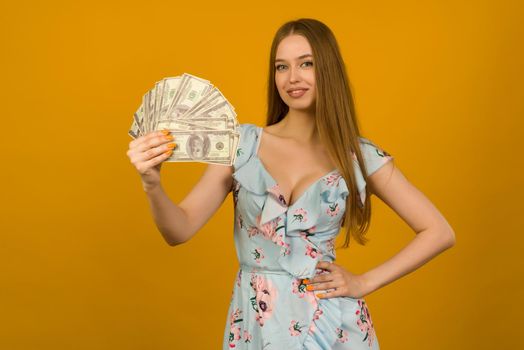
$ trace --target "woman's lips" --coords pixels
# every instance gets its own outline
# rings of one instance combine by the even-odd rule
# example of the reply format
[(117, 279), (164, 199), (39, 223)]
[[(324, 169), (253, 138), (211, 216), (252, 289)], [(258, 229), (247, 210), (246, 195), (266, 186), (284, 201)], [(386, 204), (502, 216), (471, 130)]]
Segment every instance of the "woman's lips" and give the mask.
[(288, 92), (288, 95), (294, 98), (298, 98), (304, 95), (307, 90), (308, 89), (298, 89), (300, 90), (296, 90)]

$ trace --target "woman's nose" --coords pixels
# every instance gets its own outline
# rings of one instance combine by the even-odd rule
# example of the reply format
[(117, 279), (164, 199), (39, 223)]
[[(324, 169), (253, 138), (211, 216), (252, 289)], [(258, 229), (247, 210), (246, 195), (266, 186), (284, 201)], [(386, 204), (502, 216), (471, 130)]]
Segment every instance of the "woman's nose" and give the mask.
[(290, 73), (289, 78), (290, 82), (300, 81), (300, 73), (298, 69), (293, 67), (290, 69)]

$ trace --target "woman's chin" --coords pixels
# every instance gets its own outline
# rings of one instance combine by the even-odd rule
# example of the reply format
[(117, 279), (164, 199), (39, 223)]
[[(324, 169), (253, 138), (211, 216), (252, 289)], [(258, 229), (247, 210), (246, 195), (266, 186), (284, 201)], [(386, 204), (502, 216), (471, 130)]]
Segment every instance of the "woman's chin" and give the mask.
[(316, 105), (311, 103), (297, 103), (294, 101), (295, 103), (291, 103), (287, 104), (290, 110), (295, 110), (305, 112), (314, 112), (316, 107)]

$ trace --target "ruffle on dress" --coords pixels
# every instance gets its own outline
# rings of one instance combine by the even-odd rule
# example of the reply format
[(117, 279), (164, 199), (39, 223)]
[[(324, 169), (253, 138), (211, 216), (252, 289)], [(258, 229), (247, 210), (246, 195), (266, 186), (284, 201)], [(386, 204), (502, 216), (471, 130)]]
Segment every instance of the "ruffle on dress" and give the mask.
[[(345, 201), (349, 192), (345, 182), (341, 175), (336, 171), (331, 172), (311, 184), (292, 205), (288, 206), (278, 184), (267, 172), (258, 158), (254, 155), (241, 167), (236, 170), (233, 174), (234, 179), (245, 189), (263, 200), (261, 213), (257, 222), (257, 228), (265, 232), (267, 237), (271, 237), (272, 242), (280, 246), (280, 254), (278, 261), (281, 267), (296, 278), (313, 278), (319, 258), (304, 259), (302, 255), (292, 253), (305, 251), (308, 245), (320, 252), (322, 250), (303, 233), (315, 227), (318, 228), (318, 219), (322, 216), (323, 208), (327, 204), (337, 203), (339, 205), (345, 205)], [(339, 225), (335, 225), (328, 231), (315, 231), (315, 237), (335, 235), (340, 229)], [(303, 220), (301, 213), (302, 207), (300, 203), (307, 202), (308, 212), (307, 220)], [(284, 216), (283, 229), (277, 230), (277, 218)], [(257, 179), (253, 179), (253, 174), (262, 174)], [(330, 180), (338, 182), (330, 184)]]

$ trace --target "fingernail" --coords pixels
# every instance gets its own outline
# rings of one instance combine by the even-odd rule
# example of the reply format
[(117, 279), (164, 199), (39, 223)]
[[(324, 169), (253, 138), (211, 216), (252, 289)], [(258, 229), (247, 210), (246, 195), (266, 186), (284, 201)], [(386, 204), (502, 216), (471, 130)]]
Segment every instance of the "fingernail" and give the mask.
[(306, 288), (306, 290), (310, 291), (313, 290), (313, 286), (311, 285), (307, 285)]
[(320, 293), (318, 294), (317, 295), (318, 298), (322, 298), (326, 295), (321, 293)]
[(173, 152), (172, 150), (169, 150), (163, 153), (167, 154), (166, 155), (170, 156)]
[(171, 132), (169, 130), (165, 129), (161, 131), (164, 135), (167, 135)]
[(173, 140), (173, 136), (172, 135), (169, 135), (165, 136), (165, 139), (169, 141), (172, 140)]
[(172, 149), (177, 145), (174, 143), (169, 143), (171, 144), (167, 144), (167, 148)]
[(303, 279), (303, 284), (307, 284), (311, 282), (310, 281), (309, 279)]

